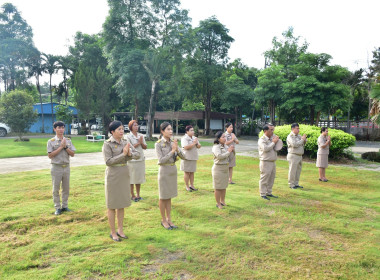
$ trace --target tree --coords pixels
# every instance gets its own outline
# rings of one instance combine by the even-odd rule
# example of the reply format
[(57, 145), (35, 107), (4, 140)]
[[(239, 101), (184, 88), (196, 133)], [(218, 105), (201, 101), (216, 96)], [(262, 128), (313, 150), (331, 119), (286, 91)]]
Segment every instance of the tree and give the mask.
[(45, 65), (44, 65), (46, 73), (50, 74), (49, 75), (49, 87), (50, 99), (52, 115), (52, 123), (54, 123), (54, 119), (53, 100), (53, 94), (51, 82), (52, 78), (52, 75), (56, 73), (58, 69), (59, 63), (59, 57), (54, 55), (42, 53), (41, 55), (44, 61), (45, 61)]
[(23, 74), (24, 72), (25, 63), (34, 52), (33, 37), (32, 29), (22, 17), (16, 7), (10, 3), (6, 3), (1, 6), (0, 19), (0, 66), (1, 75), (6, 91), (15, 89), (17, 80), (24, 82), (27, 77)]
[(194, 31), (195, 43), (195, 50), (192, 63), (192, 67), (199, 84), (198, 88), (199, 92), (202, 97), (205, 108), (205, 117), (206, 121), (205, 130), (205, 134), (209, 136), (210, 130), (210, 124), (212, 105), (212, 97), (220, 85), (218, 85), (221, 72), (228, 60), (228, 51), (234, 39), (228, 35), (229, 30), (215, 17), (211, 17), (202, 21)]
[(372, 63), (370, 67), (371, 71), (373, 71), (375, 78), (375, 83), (371, 90), (370, 96), (373, 100), (372, 102), (372, 106), (370, 111), (370, 115), (371, 115), (373, 120), (380, 124), (380, 47), (379, 47), (373, 51), (373, 58), (371, 62)]
[(268, 104), (270, 115), (270, 122), (275, 125), (275, 119), (276, 105), (281, 103), (282, 98), (283, 94), (283, 86), (286, 81), (285, 74), (283, 71), (283, 66), (281, 65), (274, 64), (269, 67), (263, 70), (258, 73), (258, 77), (257, 86), (255, 90), (255, 100), (259, 103), (264, 104)]
[(19, 136), (20, 141), (22, 141), (22, 135), (28, 131), (32, 124), (36, 122), (38, 116), (37, 112), (33, 111), (33, 99), (26, 91), (16, 90), (2, 96), (0, 100), (0, 121), (6, 123), (10, 126), (11, 130)]

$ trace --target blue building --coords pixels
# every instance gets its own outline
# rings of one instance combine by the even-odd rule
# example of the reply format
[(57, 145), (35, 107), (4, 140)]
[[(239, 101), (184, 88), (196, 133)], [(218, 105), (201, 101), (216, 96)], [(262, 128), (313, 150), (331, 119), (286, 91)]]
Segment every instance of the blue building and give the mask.
[[(53, 116), (51, 108), (51, 103), (42, 103), (42, 106), (44, 118), (44, 127), (45, 133), (49, 133), (54, 134), (52, 123), (53, 123), (52, 120)], [(42, 131), (42, 115), (41, 104), (37, 104), (33, 105), (33, 110), (38, 112), (38, 119), (36, 123), (33, 124), (29, 130), (29, 132), (37, 133), (41, 133)], [(69, 105), (69, 109), (73, 112), (73, 116), (77, 116), (78, 112), (76, 108)], [(61, 105), (57, 103), (53, 103), (54, 121), (56, 121), (56, 106)], [(70, 124), (66, 124), (65, 131), (67, 134), (70, 128)]]

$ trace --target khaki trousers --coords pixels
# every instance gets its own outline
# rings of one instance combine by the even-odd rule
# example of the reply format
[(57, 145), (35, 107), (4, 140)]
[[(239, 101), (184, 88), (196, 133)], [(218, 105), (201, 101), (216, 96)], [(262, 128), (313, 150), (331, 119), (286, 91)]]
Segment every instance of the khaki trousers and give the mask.
[(302, 168), (302, 155), (300, 155), (288, 153), (287, 158), (289, 165), (288, 181), (289, 187), (299, 186), (299, 180)]
[(68, 163), (64, 168), (62, 165), (52, 164), (51, 171), (53, 190), (53, 200), (55, 209), (60, 209), (61, 207), (59, 191), (60, 189), (61, 183), (62, 181), (62, 208), (67, 208), (68, 206), (69, 189), (70, 173), (70, 167)]
[(272, 188), (274, 183), (276, 172), (276, 167), (275, 162), (267, 161), (260, 161), (260, 166), (259, 164), (260, 170), (260, 178), (259, 185), (260, 195), (262, 196), (271, 195), (272, 193)]

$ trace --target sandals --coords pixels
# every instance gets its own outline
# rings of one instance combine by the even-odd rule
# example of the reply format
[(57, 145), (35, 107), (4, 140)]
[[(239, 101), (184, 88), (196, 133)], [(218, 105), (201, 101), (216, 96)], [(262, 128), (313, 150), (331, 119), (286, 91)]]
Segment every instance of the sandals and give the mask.
[(123, 239), (128, 239), (128, 237), (124, 235), (125, 236), (120, 235), (117, 231), (117, 236), (118, 236)]
[(190, 188), (190, 190), (194, 191), (198, 191), (198, 189), (197, 189), (192, 186), (188, 187)]
[[(110, 238), (114, 241), (117, 242), (121, 242), (120, 238), (113, 238), (112, 234), (110, 234)], [(116, 235), (121, 236), (119, 234)]]

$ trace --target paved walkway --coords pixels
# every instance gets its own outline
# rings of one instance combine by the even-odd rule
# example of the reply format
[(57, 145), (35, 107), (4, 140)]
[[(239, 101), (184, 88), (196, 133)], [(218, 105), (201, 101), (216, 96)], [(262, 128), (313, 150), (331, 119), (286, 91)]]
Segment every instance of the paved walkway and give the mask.
[[(34, 157), (24, 157), (14, 158), (0, 159), (0, 174), (3, 174), (13, 172), (32, 171), (33, 170), (50, 169), (50, 161), (47, 156), (38, 156)], [(104, 161), (101, 151), (96, 153), (90, 153), (76, 154), (75, 157), (71, 158), (71, 166), (75, 167), (77, 166), (104, 165)], [(257, 137), (248, 137), (243, 139), (239, 139), (240, 143), (236, 149), (237, 154), (254, 157), (258, 157)], [(380, 147), (380, 142), (368, 142), (358, 141), (352, 149), (354, 153), (359, 153), (359, 154), (370, 151), (379, 151)], [(154, 149), (149, 149), (145, 151), (146, 160), (157, 159)], [(199, 151), (199, 155), (204, 155), (211, 154), (212, 146), (204, 146)], [(202, 141), (207, 141), (212, 142), (212, 139), (202, 139)], [(380, 171), (380, 165), (378, 168), (370, 169)]]

